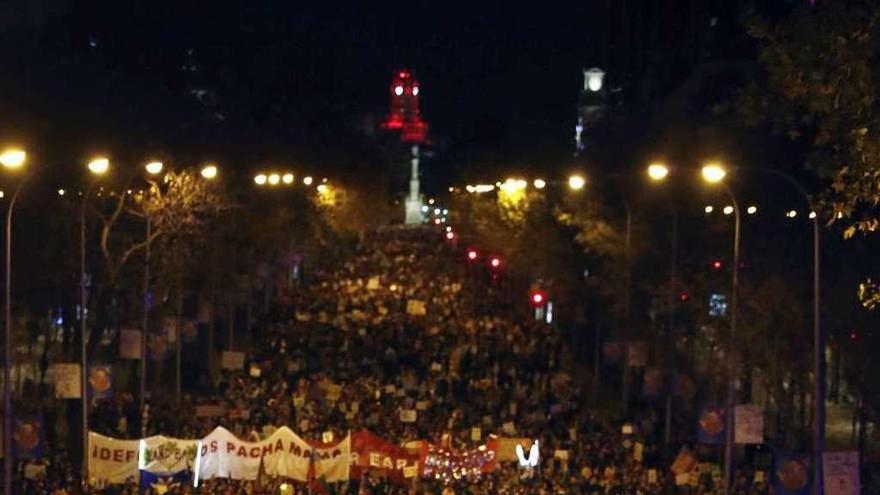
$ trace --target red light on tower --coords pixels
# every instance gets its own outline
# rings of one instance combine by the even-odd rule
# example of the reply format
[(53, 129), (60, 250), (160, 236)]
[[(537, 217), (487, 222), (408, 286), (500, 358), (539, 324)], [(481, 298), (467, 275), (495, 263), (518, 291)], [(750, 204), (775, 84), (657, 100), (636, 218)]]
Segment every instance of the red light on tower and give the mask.
[(426, 139), (428, 128), (428, 124), (421, 119), (419, 97), (421, 91), (418, 80), (408, 71), (404, 69), (396, 72), (390, 86), (390, 111), (388, 116), (381, 126), (386, 129), (394, 131), (401, 130), (401, 140), (408, 143), (423, 143)]

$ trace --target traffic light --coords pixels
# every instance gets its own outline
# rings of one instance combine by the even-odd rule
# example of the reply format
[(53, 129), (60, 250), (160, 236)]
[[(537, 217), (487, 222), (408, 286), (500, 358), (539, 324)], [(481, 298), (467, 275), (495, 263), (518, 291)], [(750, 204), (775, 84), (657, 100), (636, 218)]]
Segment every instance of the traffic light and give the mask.
[(530, 295), (530, 301), (533, 307), (540, 307), (547, 303), (547, 294), (540, 290), (533, 290)]

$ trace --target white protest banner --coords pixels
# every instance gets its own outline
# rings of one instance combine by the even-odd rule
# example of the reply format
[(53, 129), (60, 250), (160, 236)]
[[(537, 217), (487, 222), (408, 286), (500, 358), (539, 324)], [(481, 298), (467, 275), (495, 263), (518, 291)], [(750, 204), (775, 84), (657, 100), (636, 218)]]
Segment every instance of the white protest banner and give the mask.
[(89, 432), (89, 446), (88, 469), (91, 483), (105, 483), (116, 484), (123, 483), (130, 479), (139, 480), (138, 461), (139, 440), (120, 440)]
[(140, 465), (142, 469), (155, 474), (164, 474), (173, 473), (183, 470), (190, 470), (194, 467), (197, 454), (198, 440), (179, 439), (160, 435), (144, 438), (141, 447), (141, 454)]
[(119, 335), (119, 357), (122, 359), (141, 359), (141, 334), (140, 330), (134, 329), (121, 329)]
[(315, 477), (326, 482), (336, 482), (348, 480), (350, 475), (351, 459), (351, 437), (348, 433), (344, 439), (335, 445), (329, 445), (315, 446), (315, 458), (314, 462), (315, 468)]
[(860, 493), (859, 455), (857, 451), (849, 452), (824, 452), (823, 459), (824, 493), (827, 495), (855, 495)]
[(734, 410), (735, 426), (735, 443), (740, 444), (758, 444), (763, 443), (763, 416), (761, 408), (755, 405), (737, 405)]
[(81, 398), (81, 388), (82, 378), (80, 365), (77, 363), (57, 363), (50, 366), (48, 373), (50, 375), (50, 379), (54, 384), (54, 393), (55, 398), (64, 399), (77, 399)]
[(221, 363), (222, 369), (233, 370), (241, 370), (244, 368), (245, 356), (243, 352), (227, 351), (223, 351), (221, 358)]
[(259, 442), (248, 442), (241, 440), (224, 428), (218, 427), (202, 440), (202, 452), (199, 479), (209, 479), (215, 477), (226, 477), (238, 480), (255, 480), (259, 473), (261, 461), (268, 476), (282, 476), (301, 481), (307, 480), (312, 450), (308, 443), (286, 427), (279, 428), (268, 438)]
[(412, 423), (416, 422), (417, 418), (417, 411), (410, 409), (408, 410), (401, 410), (399, 416), (401, 422), (408, 423)]

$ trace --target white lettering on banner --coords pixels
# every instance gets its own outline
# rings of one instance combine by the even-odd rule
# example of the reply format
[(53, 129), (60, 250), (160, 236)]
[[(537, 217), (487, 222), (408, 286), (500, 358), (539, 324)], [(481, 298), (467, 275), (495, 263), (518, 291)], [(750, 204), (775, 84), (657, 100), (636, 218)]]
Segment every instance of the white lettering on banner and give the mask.
[(306, 482), (312, 454), (312, 447), (287, 427), (278, 428), (269, 438), (259, 442), (247, 442), (240, 440), (223, 427), (218, 427), (202, 440), (199, 478), (227, 477), (239, 480), (256, 480), (262, 460), (266, 474), (273, 476), (282, 476)]
[(139, 440), (119, 440), (90, 432), (89, 439), (88, 471), (92, 482), (117, 484), (126, 482), (129, 478), (137, 480), (139, 476), (138, 467), (138, 452)]
[(315, 476), (320, 479), (322, 478), (327, 482), (335, 482), (348, 480), (350, 475), (351, 457), (351, 437), (349, 433), (344, 439), (335, 445), (328, 447), (321, 447), (315, 448)]
[(516, 446), (516, 452), (520, 467), (528, 468), (532, 468), (536, 467), (539, 461), (540, 454), (539, 449), (539, 443), (536, 439), (531, 446), (528, 459), (525, 457), (522, 445), (518, 444)]
[(157, 474), (173, 473), (186, 469), (192, 469), (195, 462), (198, 441), (174, 438), (158, 435), (143, 439), (143, 458), (141, 462), (141, 469)]

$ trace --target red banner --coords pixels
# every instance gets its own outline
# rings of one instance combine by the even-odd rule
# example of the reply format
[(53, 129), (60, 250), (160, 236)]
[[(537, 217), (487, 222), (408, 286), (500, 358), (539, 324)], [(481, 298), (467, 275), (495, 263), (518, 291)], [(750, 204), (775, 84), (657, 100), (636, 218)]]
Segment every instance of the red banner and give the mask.
[(366, 471), (379, 471), (390, 478), (401, 480), (413, 478), (420, 475), (423, 461), (419, 453), (386, 441), (368, 431), (364, 430), (351, 434), (351, 475), (355, 478), (361, 478)]

